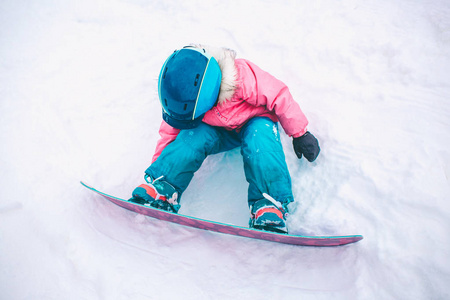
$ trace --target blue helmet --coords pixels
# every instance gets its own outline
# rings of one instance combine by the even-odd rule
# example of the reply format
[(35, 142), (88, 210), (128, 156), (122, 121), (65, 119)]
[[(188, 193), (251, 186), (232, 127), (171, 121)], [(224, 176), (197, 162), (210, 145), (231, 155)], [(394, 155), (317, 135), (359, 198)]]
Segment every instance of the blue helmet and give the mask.
[(220, 68), (215, 58), (207, 54), (205, 50), (192, 47), (187, 47), (177, 50), (167, 58), (160, 72), (158, 83), (158, 92), (163, 112), (163, 120), (176, 129), (188, 129), (197, 127), (203, 119), (204, 114), (214, 106), (218, 98), (222, 76)]

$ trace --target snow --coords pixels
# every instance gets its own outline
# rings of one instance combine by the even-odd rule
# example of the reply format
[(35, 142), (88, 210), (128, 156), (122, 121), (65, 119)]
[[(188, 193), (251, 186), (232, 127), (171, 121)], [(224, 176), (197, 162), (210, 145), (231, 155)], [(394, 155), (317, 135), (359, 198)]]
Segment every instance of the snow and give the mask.
[[(450, 5), (449, 1), (254, 1), (147, 1), (143, 0), (11, 1), (0, 2), (0, 178), (0, 299), (450, 299), (450, 100)], [(332, 248), (296, 247), (207, 232), (155, 220), (126, 211), (95, 196), (78, 183), (81, 179), (101, 190), (125, 198), (142, 180), (156, 144), (161, 115), (156, 86), (159, 69), (170, 52), (191, 42), (230, 47), (284, 81), (310, 120), (309, 130), (319, 138), (322, 151), (316, 163), (296, 159), (289, 136), (281, 135), (291, 173), (296, 203), (292, 205), (289, 223), (291, 233), (322, 235), (363, 234), (365, 239), (356, 244)], [(239, 225), (247, 226), (246, 184), (238, 149), (208, 158), (183, 196), (181, 213)]]

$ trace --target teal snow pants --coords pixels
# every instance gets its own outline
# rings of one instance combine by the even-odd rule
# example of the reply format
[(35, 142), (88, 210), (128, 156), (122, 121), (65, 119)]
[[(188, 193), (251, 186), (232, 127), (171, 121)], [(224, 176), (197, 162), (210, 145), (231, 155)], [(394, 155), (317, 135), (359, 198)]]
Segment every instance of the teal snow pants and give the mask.
[(185, 191), (194, 175), (208, 155), (215, 154), (233, 149), (240, 146), (243, 158), (245, 175), (249, 184), (248, 193), (249, 206), (256, 201), (264, 198), (261, 194), (266, 193), (278, 201), (286, 205), (293, 200), (290, 175), (287, 167), (278, 129), (277, 124), (265, 117), (256, 117), (247, 122), (239, 132), (226, 130), (220, 127), (215, 127), (202, 123), (194, 129), (181, 130), (176, 139), (166, 147), (156, 161), (145, 172), (154, 179), (164, 175), (164, 180), (176, 187), (180, 196)]

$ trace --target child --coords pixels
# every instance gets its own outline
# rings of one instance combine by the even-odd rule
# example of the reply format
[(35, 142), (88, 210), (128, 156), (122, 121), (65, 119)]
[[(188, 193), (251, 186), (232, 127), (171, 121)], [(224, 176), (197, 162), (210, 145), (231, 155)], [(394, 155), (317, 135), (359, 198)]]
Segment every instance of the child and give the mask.
[(291, 186), (291, 180), (286, 163), (277, 124), (279, 122), (287, 134), (293, 138), (294, 150), (299, 159), (303, 154), (310, 163), (317, 158), (320, 150), (317, 139), (305, 129), (308, 122), (300, 107), (293, 99), (286, 85), (254, 64), (244, 59), (236, 59), (236, 53), (231, 49), (207, 47), (200, 45), (192, 45), (176, 51), (165, 61), (160, 73), (158, 83), (158, 92), (163, 112), (163, 120), (159, 132), (162, 138), (158, 141), (151, 165), (145, 172), (145, 182), (133, 191), (130, 201), (177, 213), (180, 207), (180, 197), (207, 156), (239, 147), (243, 156), (245, 176), (249, 184), (248, 199), (251, 214), (250, 227), (263, 230), (287, 233), (286, 219), (288, 211), (287, 205), (294, 201)]

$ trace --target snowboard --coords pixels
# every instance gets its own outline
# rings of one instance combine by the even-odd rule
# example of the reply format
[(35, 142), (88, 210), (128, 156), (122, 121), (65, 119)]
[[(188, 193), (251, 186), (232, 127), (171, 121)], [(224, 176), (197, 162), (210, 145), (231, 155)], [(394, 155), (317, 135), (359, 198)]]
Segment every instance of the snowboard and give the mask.
[(85, 187), (113, 203), (128, 210), (161, 220), (195, 228), (216, 232), (255, 239), (294, 245), (309, 246), (339, 246), (357, 242), (364, 238), (360, 235), (334, 236), (309, 236), (286, 234), (265, 231), (212, 221), (169, 212), (159, 209), (135, 203), (106, 194), (90, 186), (83, 182), (79, 182)]

